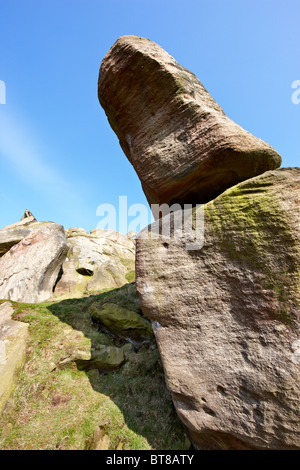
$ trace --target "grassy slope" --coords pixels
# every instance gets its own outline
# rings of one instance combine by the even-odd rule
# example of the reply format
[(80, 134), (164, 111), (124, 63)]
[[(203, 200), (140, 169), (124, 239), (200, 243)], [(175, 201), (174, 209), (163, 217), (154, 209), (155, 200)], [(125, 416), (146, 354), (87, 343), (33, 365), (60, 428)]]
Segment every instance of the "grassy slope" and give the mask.
[(158, 352), (155, 344), (148, 349), (137, 353), (130, 351), (126, 352), (127, 363), (117, 371), (104, 373), (94, 370), (87, 372), (77, 370), (75, 363), (64, 369), (56, 367), (59, 361), (69, 356), (77, 349), (88, 351), (98, 344), (113, 345), (113, 339), (99, 331), (91, 321), (88, 309), (95, 300), (117, 301), (126, 308), (134, 303), (132, 287), (125, 286), (120, 289), (84, 298), (35, 304), (15, 304), (14, 318), (29, 324), (30, 336), (25, 367), (21, 373), (15, 390), (8, 402), (0, 419), (0, 449), (89, 449), (98, 448), (121, 449), (185, 449), (187, 445), (182, 427), (175, 413), (170, 396), (165, 387), (163, 372)]

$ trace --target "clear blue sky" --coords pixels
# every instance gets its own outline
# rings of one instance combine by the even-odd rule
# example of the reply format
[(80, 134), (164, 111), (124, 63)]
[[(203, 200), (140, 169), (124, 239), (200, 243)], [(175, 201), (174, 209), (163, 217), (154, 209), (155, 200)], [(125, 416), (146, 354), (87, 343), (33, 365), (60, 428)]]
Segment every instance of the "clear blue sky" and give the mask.
[(6, 105), (0, 104), (0, 169), (1, 175), (0, 196), (1, 200), (0, 227), (20, 219), (25, 208), (30, 209), (39, 220), (53, 220), (67, 227), (80, 226), (89, 230), (96, 227), (98, 220), (96, 213), (97, 205), (104, 203), (118, 204), (118, 196), (127, 195), (129, 204), (146, 202), (137, 176), (123, 153), (98, 101), (97, 92), (98, 71), (102, 59), (117, 38), (126, 34), (133, 34), (149, 38), (163, 47), (181, 64), (195, 73), (229, 117), (257, 136), (271, 144), (283, 156), (283, 166), (299, 166), (299, 142), (300, 106), (292, 103), (292, 82), (300, 79), (299, 47), (300, 43), (300, 0), (27, 0), (1, 0), (0, 5), (0, 79), (6, 83)]

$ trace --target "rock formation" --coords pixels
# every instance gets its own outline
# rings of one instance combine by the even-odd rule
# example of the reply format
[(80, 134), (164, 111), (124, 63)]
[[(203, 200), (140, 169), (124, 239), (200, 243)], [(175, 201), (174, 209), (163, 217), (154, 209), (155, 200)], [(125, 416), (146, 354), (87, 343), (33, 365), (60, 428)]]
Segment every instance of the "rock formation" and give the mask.
[(56, 296), (80, 296), (85, 292), (94, 292), (109, 288), (121, 287), (123, 285), (134, 280), (135, 260), (135, 241), (132, 239), (113, 230), (95, 229), (89, 233), (81, 228), (70, 228), (66, 232), (69, 248), (67, 257), (62, 267), (61, 276), (55, 288), (55, 292)]
[(150, 204), (173, 203), (186, 204), (197, 204), (207, 202), (228, 188), (239, 182), (280, 166), (281, 158), (275, 150), (263, 141), (255, 137), (228, 118), (193, 73), (184, 68), (159, 46), (150, 40), (134, 36), (123, 36), (117, 40), (103, 60), (100, 69), (98, 87), (99, 100), (107, 115), (112, 128), (118, 136), (122, 149), (134, 167), (141, 181), (144, 192)]
[[(286, 168), (267, 172), (229, 189), (213, 201), (205, 205), (204, 246), (199, 250), (187, 250), (185, 237), (157, 235), (156, 239), (149, 239), (147, 230), (141, 233), (137, 242), (136, 269), (138, 298), (144, 314), (152, 320), (165, 371), (167, 386), (171, 391), (176, 409), (195, 447), (199, 449), (300, 449), (300, 411), (299, 407), (300, 385), (299, 377), (300, 365), (299, 315), (300, 289), (300, 218), (299, 214), (300, 192), (300, 168)], [(161, 220), (162, 225), (168, 222), (167, 216)], [(183, 215), (178, 211), (174, 216), (179, 218)]]
[(92, 320), (99, 324), (107, 331), (119, 337), (123, 338), (137, 347), (142, 343), (143, 344), (148, 343), (153, 340), (153, 331), (150, 322), (141, 315), (141, 312), (136, 312), (123, 307), (117, 304), (108, 302), (99, 306), (96, 301), (90, 309)]
[(21, 219), (22, 222), (25, 219), (30, 218), (32, 220), (36, 221), (35, 217), (33, 215), (28, 209), (26, 209)]
[(12, 320), (13, 309), (9, 301), (0, 305), (0, 414), (15, 385), (19, 370), (21, 369), (25, 361), (26, 345), (28, 334), (28, 326), (29, 325)]
[(135, 239), (136, 233), (132, 232), (126, 236), (113, 230), (95, 229), (88, 232), (82, 228), (74, 227), (65, 231), (63, 227), (52, 222), (38, 222), (30, 212), (26, 210), (20, 222), (9, 225), (0, 230), (0, 298), (26, 302), (39, 302), (51, 298), (54, 293), (56, 297), (66, 296), (71, 297), (81, 296), (89, 292), (98, 292), (104, 289), (119, 287), (135, 279)]
[[(62, 265), (68, 250), (67, 242), (64, 230), (62, 226), (51, 222), (33, 222), (28, 228), (29, 232), (21, 241), (10, 248), (0, 259), (0, 298), (16, 301), (33, 303), (48, 300), (53, 294), (53, 289)], [(4, 238), (16, 229), (11, 228), (0, 233)], [(22, 232), (25, 235), (27, 228)], [(21, 231), (17, 229), (18, 234)]]
[(89, 309), (91, 319), (98, 325), (100, 330), (115, 340), (117, 345), (123, 345), (127, 343), (133, 345), (135, 350), (145, 347), (146, 349), (155, 342), (153, 332), (150, 321), (144, 317), (137, 301), (135, 285), (131, 283), (120, 288), (112, 290), (98, 297), (92, 304)]
[(33, 222), (36, 222), (36, 219), (32, 216), (24, 217), (24, 215), (20, 221), (5, 227), (0, 230), (0, 257), (4, 255), (8, 251), (9, 251), (11, 247), (18, 243), (30, 233), (35, 227), (39, 227), (39, 225), (33, 225)]

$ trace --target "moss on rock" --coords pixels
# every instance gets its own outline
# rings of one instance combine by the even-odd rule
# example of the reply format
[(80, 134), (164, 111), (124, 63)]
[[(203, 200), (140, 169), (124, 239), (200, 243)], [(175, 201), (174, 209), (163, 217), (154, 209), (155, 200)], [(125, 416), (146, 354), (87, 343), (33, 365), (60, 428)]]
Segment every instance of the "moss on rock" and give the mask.
[[(230, 189), (205, 206), (206, 219), (212, 228), (216, 238), (215, 243), (220, 246), (231, 260), (235, 260), (246, 269), (253, 270), (261, 275), (261, 286), (264, 290), (271, 291), (279, 306), (273, 311), (276, 318), (286, 323), (292, 323), (291, 313), (295, 300), (299, 303), (300, 293), (300, 281), (299, 247), (294, 227), (283, 206), (281, 189), (285, 182), (284, 173), (279, 170), (268, 172), (258, 178), (253, 178)], [(299, 176), (299, 172), (296, 168), (292, 170)]]

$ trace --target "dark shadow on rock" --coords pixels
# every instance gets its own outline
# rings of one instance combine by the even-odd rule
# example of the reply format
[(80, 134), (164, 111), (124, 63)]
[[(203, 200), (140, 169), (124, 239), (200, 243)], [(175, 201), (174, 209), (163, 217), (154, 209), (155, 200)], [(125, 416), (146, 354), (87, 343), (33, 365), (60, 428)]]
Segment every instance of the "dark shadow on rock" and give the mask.
[[(166, 388), (163, 369), (159, 354), (154, 337), (149, 341), (132, 344), (131, 340), (124, 337), (115, 335), (102, 325), (95, 324), (91, 318), (90, 309), (92, 305), (100, 306), (106, 303), (114, 303), (126, 309), (134, 311), (143, 317), (137, 302), (134, 283), (110, 291), (81, 298), (59, 300), (48, 307), (51, 312), (63, 322), (69, 325), (74, 329), (80, 331), (91, 340), (91, 360), (83, 361), (75, 357), (74, 361), (80, 369), (85, 369), (92, 387), (97, 392), (109, 397), (122, 412), (127, 427), (135, 433), (144, 437), (153, 449), (178, 450), (187, 448), (184, 430), (176, 414), (170, 394)], [(96, 366), (92, 356), (98, 351), (110, 347), (116, 349), (124, 354), (124, 361), (114, 370)]]

